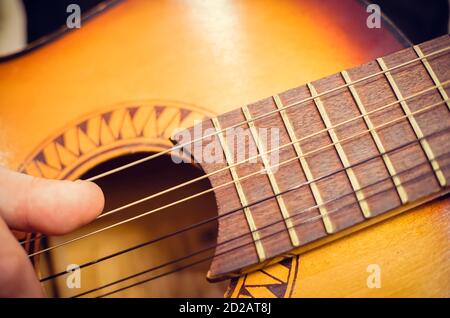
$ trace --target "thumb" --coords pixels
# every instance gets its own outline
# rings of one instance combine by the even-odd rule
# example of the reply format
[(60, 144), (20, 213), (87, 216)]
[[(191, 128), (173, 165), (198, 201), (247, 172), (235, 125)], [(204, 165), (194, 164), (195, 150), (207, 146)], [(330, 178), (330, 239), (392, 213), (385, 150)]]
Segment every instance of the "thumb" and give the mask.
[(60, 235), (71, 231), (95, 219), (102, 211), (104, 204), (104, 197), (100, 188), (95, 183), (84, 181), (61, 181), (38, 178), (8, 170), (0, 166), (0, 215), (11, 228), (23, 231), (35, 231), (50, 235)]

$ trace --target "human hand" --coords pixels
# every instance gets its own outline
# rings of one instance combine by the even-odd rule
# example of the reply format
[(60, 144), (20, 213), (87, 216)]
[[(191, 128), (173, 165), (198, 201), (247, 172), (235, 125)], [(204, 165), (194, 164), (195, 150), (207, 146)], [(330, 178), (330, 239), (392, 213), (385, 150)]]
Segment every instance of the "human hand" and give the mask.
[(104, 204), (104, 198), (101, 189), (92, 182), (82, 181), (61, 181), (42, 179), (11, 171), (0, 166), (0, 297), (42, 297), (44, 294), (27, 254), (10, 230), (39, 232), (48, 235), (61, 235), (69, 232), (95, 219), (102, 211)]

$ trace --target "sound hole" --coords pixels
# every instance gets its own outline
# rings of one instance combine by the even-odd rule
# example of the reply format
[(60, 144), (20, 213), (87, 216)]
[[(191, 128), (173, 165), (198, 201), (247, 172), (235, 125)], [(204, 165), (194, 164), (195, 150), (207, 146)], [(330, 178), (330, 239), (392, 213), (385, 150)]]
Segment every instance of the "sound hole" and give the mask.
[[(55, 249), (41, 257), (41, 277), (66, 270), (69, 264), (80, 265), (130, 247), (162, 236), (206, 219), (217, 216), (217, 209), (213, 193), (209, 193), (196, 198), (72, 243)], [(68, 288), (67, 280), (70, 275), (65, 275), (44, 283), (45, 289), (52, 296), (70, 297), (159, 265), (166, 263), (210, 246), (216, 244), (217, 222), (211, 222), (198, 228), (81, 269), (80, 288)], [(169, 156), (163, 156), (96, 181), (104, 191), (106, 203), (105, 212), (203, 175), (200, 169), (188, 164), (174, 164)], [(111, 295), (115, 297), (223, 297), (227, 283), (214, 284), (208, 283), (205, 278), (210, 260), (200, 264)], [(210, 188), (210, 182), (204, 180), (102, 218), (68, 236), (48, 238), (43, 244), (51, 246), (141, 214), (156, 208)], [(193, 262), (212, 256), (215, 249), (209, 251), (198, 256), (163, 267), (145, 274), (86, 295), (91, 297), (101, 295), (125, 286), (179, 269)], [(87, 172), (81, 179), (90, 177), (149, 155), (141, 153), (119, 157), (104, 163)]]

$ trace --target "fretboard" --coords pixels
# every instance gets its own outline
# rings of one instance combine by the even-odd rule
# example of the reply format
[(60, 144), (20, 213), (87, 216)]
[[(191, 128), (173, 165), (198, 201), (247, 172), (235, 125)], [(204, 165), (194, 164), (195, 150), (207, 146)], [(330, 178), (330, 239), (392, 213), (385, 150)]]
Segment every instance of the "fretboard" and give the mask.
[[(209, 273), (210, 280), (227, 277), (298, 253), (313, 242), (334, 236), (358, 225), (370, 224), (438, 196), (447, 193), (450, 180), (450, 82), (450, 39), (448, 35), (298, 87), (242, 107), (198, 124), (206, 137), (185, 148), (208, 174), (218, 204), (219, 228), (216, 252)], [(214, 140), (220, 147), (214, 162), (205, 162), (200, 153)], [(280, 137), (275, 143), (263, 142), (261, 132), (276, 127)], [(247, 137), (237, 141), (230, 128), (242, 128)], [(256, 149), (256, 157), (241, 156), (245, 149)]]

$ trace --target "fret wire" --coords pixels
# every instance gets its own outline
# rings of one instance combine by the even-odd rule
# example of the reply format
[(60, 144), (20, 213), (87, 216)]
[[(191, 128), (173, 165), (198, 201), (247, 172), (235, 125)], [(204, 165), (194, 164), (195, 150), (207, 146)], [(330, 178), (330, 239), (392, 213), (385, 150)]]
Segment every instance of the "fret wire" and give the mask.
[[(149, 243), (153, 243), (172, 236), (163, 236), (158, 239), (154, 239), (134, 246), (123, 250), (126, 252), (134, 250), (145, 246), (149, 244)], [(184, 230), (174, 232), (175, 234), (179, 234), (186, 231), (196, 227), (200, 226), (215, 220), (219, 217), (215, 217), (202, 222), (195, 224), (198, 226), (184, 228)], [(111, 257), (105, 257), (100, 259), (80, 265), (80, 269), (81, 268), (96, 264)], [(362, 190), (385, 181), (386, 180), (392, 179), (392, 176), (388, 176), (387, 178), (384, 178), (371, 184), (362, 187)], [(45, 278), (41, 279), (41, 282), (52, 279), (67, 273), (68, 272), (64, 271), (57, 274), (48, 276)], [(392, 152), (397, 150), (408, 146), (418, 141), (414, 140), (390, 150), (387, 152)], [(333, 201), (344, 197), (349, 195), (353, 195), (354, 191), (348, 193), (321, 203), (323, 205)], [(384, 154), (382, 153), (369, 158), (364, 160), (353, 165), (355, 166), (360, 165)], [(288, 193), (294, 189), (309, 184), (307, 183), (303, 183), (281, 193), (280, 194)], [(415, 166), (406, 169), (395, 175), (396, 176), (411, 171), (417, 167)], [(431, 134), (426, 137), (429, 137), (444, 131), (448, 131), (450, 127), (442, 130)], [(312, 209), (320, 208), (320, 205), (316, 204), (316, 205), (305, 210), (302, 210), (306, 212)], [(124, 254), (120, 252), (111, 254), (112, 257)], [(333, 172), (333, 174), (343, 171), (343, 168)], [(320, 180), (330, 176), (324, 176), (312, 182)], [(438, 157), (442, 157), (447, 155), (450, 153), (446, 153), (441, 155)], [(246, 233), (240, 236), (240, 238), (248, 234)], [(260, 228), (263, 229), (267, 227), (267, 225)], [(221, 216), (230, 215), (226, 213)], [(291, 218), (296, 217), (294, 214)], [(407, 183), (413, 179), (406, 181)], [(230, 214), (234, 212), (231, 210)], [(282, 220), (276, 222), (282, 222)], [(224, 244), (229, 241), (225, 241)], [(253, 204), (260, 203), (257, 202)]]
[[(252, 236), (259, 260), (260, 262), (264, 262), (266, 258), (265, 251), (261, 240), (260, 239), (260, 234), (257, 228), (245, 194), (242, 187), (240, 180), (235, 167), (229, 168), (234, 184), (241, 203), (242, 204), (244, 213)], [(223, 133), (219, 133), (218, 135), (220, 143), (222, 147), (227, 163), (228, 164), (233, 164), (234, 160), (227, 143), (225, 137)], [(217, 132), (218, 131), (222, 131), (220, 124), (217, 118), (212, 118), (212, 122)]]
[[(422, 59), (422, 62), (428, 73), (435, 84), (437, 87), (438, 85), (438, 90), (444, 100), (448, 100), (448, 96), (447, 93), (443, 87), (440, 87), (440, 81), (429, 63), (429, 62), (418, 45), (412, 46), (415, 51), (418, 57)], [(450, 102), (446, 102), (447, 106), (450, 111)]]
[[(368, 115), (367, 111), (360, 98), (354, 86), (350, 84), (349, 89), (356, 104), (359, 110), (362, 115), (368, 129), (371, 129), (371, 134), (377, 148), (380, 153), (384, 153), (386, 152), (383, 144), (376, 130), (373, 129), (374, 125)], [(396, 186), (396, 189), (400, 199), (403, 204), (408, 203), (408, 196), (404, 188), (401, 184), (401, 180), (396, 174), (396, 170), (389, 156), (386, 153), (382, 158), (387, 169), (389, 174), (393, 177), (393, 181)], [(342, 71), (341, 74), (346, 83), (351, 83), (350, 77), (347, 71)]]
[[(432, 168), (439, 183), (441, 187), (446, 187), (446, 179), (442, 171), (439, 167), (439, 163), (435, 160), (435, 156), (426, 138), (421, 140), (420, 144), (424, 152), (431, 164)], [(400, 104), (405, 114), (411, 115), (411, 111), (408, 105), (404, 99), (403, 101), (403, 96), (392, 75), (387, 66), (382, 58), (377, 58), (377, 61), (382, 70), (385, 71), (385, 75), (398, 100), (402, 100)], [(414, 116), (408, 116), (408, 119), (411, 126), (417, 137), (418, 138), (422, 138), (424, 135), (421, 129)]]
[[(361, 187), (353, 169), (349, 168), (351, 165), (335, 131), (333, 128), (332, 128), (327, 131), (334, 145), (339, 157), (345, 169), (348, 178), (359, 202), (360, 207), (363, 214), (366, 218), (371, 218), (371, 212), (367, 202), (364, 198), (364, 194), (360, 189)], [(327, 128), (333, 127), (321, 99), (317, 96), (318, 94), (314, 86), (310, 82), (307, 85), (314, 100), (315, 104), (326, 127)]]
[[(178, 200), (164, 206), (142, 213), (138, 215), (99, 229), (63, 242), (53, 246), (46, 248), (40, 250), (33, 253), (28, 254), (28, 257), (32, 257), (45, 252), (58, 248), (104, 231), (138, 219), (153, 213), (155, 213), (164, 209), (186, 201), (193, 198), (198, 197), (222, 187), (227, 186), (231, 184), (237, 182), (233, 180), (227, 183), (222, 184), (214, 188), (208, 189), (190, 196), (186, 198)], [(403, 119), (410, 115), (406, 115), (388, 122), (378, 126), (374, 127), (374, 129), (379, 129), (386, 126)], [(419, 113), (424, 112), (436, 106), (441, 104), (447, 101), (443, 101), (425, 107), (419, 110), (414, 113)], [(307, 153), (303, 156), (308, 156), (312, 154), (322, 150), (335, 145), (332, 143)], [(344, 142), (352, 139), (369, 132), (368, 130), (355, 135), (345, 138), (339, 142)], [(245, 176), (240, 178), (239, 180), (243, 180), (261, 172), (257, 172)], [(292, 158), (278, 165), (286, 164), (292, 160), (296, 160), (299, 158)]]
[(324, 216), (322, 220), (327, 233), (332, 233), (335, 231), (335, 227), (328, 216), (326, 207), (323, 203), (322, 197), (316, 183), (313, 182), (314, 178), (312, 172), (306, 159), (304, 155), (299, 142), (294, 142), (297, 138), (293, 127), (287, 115), (286, 110), (282, 109), (283, 107), (282, 101), (278, 95), (274, 95), (273, 98), (276, 105), (279, 110), (280, 108), (280, 114), (289, 136), (290, 140), (293, 144), (294, 149), (296, 153), (306, 178), (309, 183), (310, 188), (313, 196), (316, 203), (319, 207), (319, 213)]
[[(219, 134), (216, 132), (190, 141), (182, 144), (179, 144), (169, 149), (164, 150), (155, 154), (140, 159), (124, 165), (120, 167), (116, 168), (86, 179), (86, 181), (94, 181), (109, 175), (129, 168), (136, 165), (156, 158), (163, 155), (168, 154), (173, 151), (180, 149), (186, 146), (213, 136)], [(370, 75), (357, 80), (352, 83), (353, 85), (362, 82), (383, 74), (387, 71), (381, 71)], [(319, 94), (318, 97), (324, 96), (328, 94), (331, 94), (341, 89), (344, 89), (350, 85), (346, 84), (339, 87), (334, 88)], [(394, 70), (408, 65), (414, 62), (421, 60), (421, 58), (417, 58), (403, 63), (395, 66), (388, 70)], [(304, 103), (313, 99), (311, 98), (307, 98), (300, 101), (284, 106), (284, 110)], [(445, 48), (435, 51), (426, 55), (425, 57), (435, 56), (436, 55), (450, 50), (450, 46)], [(275, 110), (253, 118), (253, 121), (269, 116), (279, 111), (280, 110)], [(245, 122), (241, 122), (227, 128), (233, 128), (238, 127), (247, 123)]]
[(280, 190), (274, 174), (270, 165), (263, 145), (261, 141), (256, 128), (254, 122), (249, 121), (252, 117), (249, 110), (247, 106), (243, 106), (242, 111), (246, 120), (249, 122), (248, 125), (254, 141), (258, 150), (260, 157), (262, 161), (267, 175), (277, 202), (281, 213), (286, 225), (292, 245), (296, 248), (300, 244), (295, 228), (292, 227), (292, 221), (289, 217), (289, 212), (287, 208), (283, 198), (280, 194), (281, 192)]

